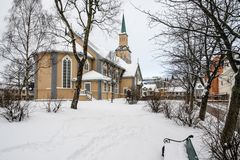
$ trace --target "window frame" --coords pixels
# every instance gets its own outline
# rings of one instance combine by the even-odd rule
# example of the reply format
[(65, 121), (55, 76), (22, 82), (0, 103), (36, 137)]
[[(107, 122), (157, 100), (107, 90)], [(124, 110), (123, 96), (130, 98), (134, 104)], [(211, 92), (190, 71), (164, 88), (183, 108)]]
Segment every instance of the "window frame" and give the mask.
[(86, 87), (85, 86), (86, 84), (90, 84), (90, 91), (88, 92), (92, 92), (92, 87), (91, 82), (84, 82), (83, 87), (84, 85), (84, 91), (86, 91)]
[[(62, 60), (62, 88), (67, 89), (72, 88), (72, 58), (71, 60), (70, 56), (67, 55), (63, 57)], [(67, 83), (67, 74), (66, 77), (66, 83), (65, 81), (66, 85), (65, 83), (66, 86), (64, 86), (64, 79), (63, 81), (64, 77), (64, 61), (67, 60), (67, 58), (69, 63), (70, 61), (70, 77), (69, 81), (70, 85), (68, 88)], [(67, 73), (67, 68), (66, 70), (66, 75)]]

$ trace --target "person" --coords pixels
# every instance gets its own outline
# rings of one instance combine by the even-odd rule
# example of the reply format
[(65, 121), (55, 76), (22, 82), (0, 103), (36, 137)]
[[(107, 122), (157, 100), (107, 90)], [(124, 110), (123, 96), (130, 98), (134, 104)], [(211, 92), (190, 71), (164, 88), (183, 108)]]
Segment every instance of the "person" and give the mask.
[(129, 104), (129, 102), (131, 95), (131, 91), (129, 90), (127, 90), (126, 100)]

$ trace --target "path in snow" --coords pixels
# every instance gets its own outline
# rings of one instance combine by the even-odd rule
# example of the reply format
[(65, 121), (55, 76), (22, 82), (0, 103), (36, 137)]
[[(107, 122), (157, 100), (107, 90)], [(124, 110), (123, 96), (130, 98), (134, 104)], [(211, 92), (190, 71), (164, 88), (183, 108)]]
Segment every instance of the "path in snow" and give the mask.
[(123, 100), (117, 100), (112, 104), (108, 101), (80, 102), (78, 110), (69, 110), (70, 102), (64, 102), (62, 108), (58, 114), (47, 113), (42, 102), (33, 102), (32, 105), (35, 109), (32, 111), (30, 119), (21, 123), (7, 123), (4, 119), (0, 119), (0, 160), (26, 159), (33, 160), (50, 160), (54, 159), (61, 160), (157, 160), (161, 159), (161, 149), (163, 145), (163, 138), (168, 137), (178, 139), (183, 139), (191, 134), (195, 135), (193, 142), (198, 153), (201, 157), (202, 144), (200, 139), (201, 135), (201, 130), (178, 126), (172, 121), (164, 118), (162, 114), (154, 114), (147, 111), (143, 102), (135, 105), (126, 105)]

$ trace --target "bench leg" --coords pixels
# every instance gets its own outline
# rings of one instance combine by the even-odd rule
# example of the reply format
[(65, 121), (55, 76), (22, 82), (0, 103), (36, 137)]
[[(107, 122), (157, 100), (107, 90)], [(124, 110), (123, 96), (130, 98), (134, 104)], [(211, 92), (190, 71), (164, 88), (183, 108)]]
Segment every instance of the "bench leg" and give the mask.
[(162, 148), (162, 157), (164, 157), (165, 147), (164, 145)]

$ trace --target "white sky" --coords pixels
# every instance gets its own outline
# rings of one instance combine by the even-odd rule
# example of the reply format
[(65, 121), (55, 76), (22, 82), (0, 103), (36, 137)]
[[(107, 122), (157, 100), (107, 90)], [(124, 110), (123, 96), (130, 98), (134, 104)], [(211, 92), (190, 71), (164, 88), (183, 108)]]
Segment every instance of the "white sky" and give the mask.
[[(155, 58), (161, 52), (154, 50), (158, 47), (154, 45), (154, 41), (148, 39), (152, 38), (154, 34), (160, 32), (160, 27), (152, 29), (148, 28), (148, 21), (147, 16), (135, 9), (131, 4), (132, 3), (139, 8), (147, 10), (160, 10), (161, 6), (152, 0), (130, 0), (124, 0), (122, 7), (122, 11), (120, 12), (124, 13), (125, 17), (126, 28), (129, 39), (129, 46), (132, 53), (132, 58), (133, 62), (137, 62), (138, 59), (139, 61), (142, 72), (143, 77), (147, 77), (158, 76), (164, 75), (164, 69), (163, 64), (161, 64), (160, 60)], [(90, 40), (94, 43), (100, 48), (102, 47), (108, 50), (115, 50), (118, 45), (118, 35), (113, 35), (110, 37), (105, 33), (101, 31), (94, 30), (90, 36)], [(0, 7), (0, 35), (6, 30), (6, 21), (3, 20), (8, 14), (8, 10), (10, 9), (12, 0), (2, 0)], [(53, 0), (42, 0), (44, 8), (49, 9), (53, 6)], [(122, 14), (118, 16), (120, 21), (122, 17)], [(121, 25), (119, 25), (119, 33), (120, 31)]]

